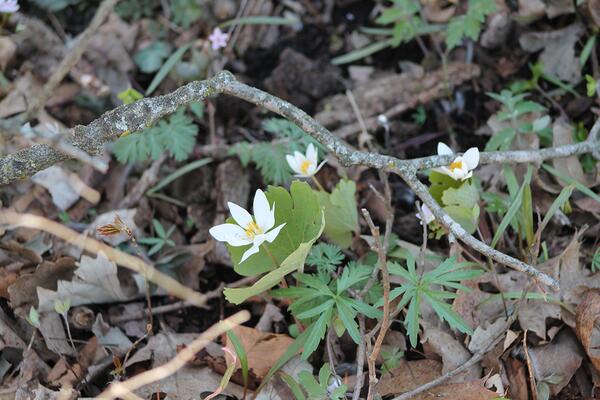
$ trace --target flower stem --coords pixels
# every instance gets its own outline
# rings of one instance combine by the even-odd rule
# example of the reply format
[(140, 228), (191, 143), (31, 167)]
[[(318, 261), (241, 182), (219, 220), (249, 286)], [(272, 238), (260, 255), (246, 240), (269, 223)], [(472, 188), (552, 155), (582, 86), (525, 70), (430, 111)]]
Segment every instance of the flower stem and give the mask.
[(268, 247), (264, 242), (261, 246), (265, 251), (267, 254), (271, 259), (275, 267), (277, 268), (281, 267), (279, 263), (272, 253)]
[(324, 188), (314, 175), (310, 177), (319, 190), (325, 192), (325, 190)]

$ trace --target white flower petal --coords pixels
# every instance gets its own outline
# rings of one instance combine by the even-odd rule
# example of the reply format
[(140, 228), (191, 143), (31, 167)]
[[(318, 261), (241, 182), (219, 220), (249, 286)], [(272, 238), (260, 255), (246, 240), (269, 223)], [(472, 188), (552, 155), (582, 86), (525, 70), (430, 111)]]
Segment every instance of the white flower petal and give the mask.
[(455, 154), (453, 152), (445, 143), (439, 142), (438, 145), (437, 149), (438, 155), (451, 155)]
[(265, 235), (264, 235), (267, 242), (272, 243), (276, 238), (280, 232), (282, 228), (287, 224), (285, 223), (278, 226), (272, 230), (270, 231)]
[(209, 232), (214, 239), (222, 242), (226, 242), (232, 246), (241, 246), (250, 244), (251, 242), (247, 237), (244, 230), (237, 225), (228, 223), (223, 224), (219, 225), (210, 228)]
[(297, 158), (292, 155), (286, 155), (286, 159), (290, 167), (294, 172), (299, 173), (299, 165), (297, 161)]
[(266, 196), (262, 190), (258, 189), (255, 194), (253, 203), (253, 207), (254, 217), (258, 226), (265, 232), (269, 229), (274, 225), (274, 214), (272, 211)]
[(474, 169), (478, 166), (479, 162), (479, 152), (478, 148), (474, 147), (473, 147), (469, 149), (464, 153), (463, 157), (465, 161), (468, 166), (469, 170), (473, 170)]
[(247, 259), (252, 255), (259, 252), (259, 245), (255, 244), (251, 247), (246, 251), (244, 253), (241, 258), (240, 263), (244, 262)]
[(318, 166), (315, 171), (314, 174), (315, 174), (325, 165), (326, 161), (327, 160), (323, 160)]
[(310, 164), (316, 165), (318, 161), (318, 153), (316, 147), (311, 143), (310, 143), (307, 148), (306, 155), (306, 159), (312, 163)]
[(243, 228), (246, 228), (249, 224), (253, 222), (253, 219), (249, 212), (240, 206), (232, 202), (228, 202), (228, 206), (230, 210), (232, 216), (235, 221), (239, 225)]

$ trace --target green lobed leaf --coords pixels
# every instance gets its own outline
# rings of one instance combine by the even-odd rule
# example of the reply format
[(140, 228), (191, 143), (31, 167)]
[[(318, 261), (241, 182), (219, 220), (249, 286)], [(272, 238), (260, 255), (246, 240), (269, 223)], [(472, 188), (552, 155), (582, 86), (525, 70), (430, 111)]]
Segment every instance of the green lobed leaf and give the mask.
[[(285, 223), (277, 238), (271, 243), (267, 243), (269, 250), (278, 263), (282, 264), (286, 258), (299, 249), (300, 244), (307, 243), (311, 245), (306, 249), (306, 254), (301, 258), (303, 263), (313, 243), (320, 235), (323, 229), (324, 215), (315, 192), (306, 182), (295, 181), (291, 183), (290, 192), (281, 187), (270, 186), (265, 193), (270, 204), (275, 206), (275, 226)], [(254, 276), (276, 268), (270, 256), (263, 250), (251, 256), (247, 260), (240, 264), (241, 257), (250, 246), (235, 247), (227, 245), (236, 273), (245, 276)]]
[(353, 181), (347, 180), (341, 180), (330, 194), (326, 192), (322, 191), (317, 192), (321, 206), (324, 208), (325, 216), (325, 228), (324, 233), (335, 243), (344, 248), (349, 247), (352, 241), (352, 237), (353, 233), (358, 231), (358, 215), (355, 195), (356, 189), (356, 185)]
[(152, 73), (158, 71), (167, 57), (171, 54), (171, 47), (167, 42), (161, 41), (155, 41), (148, 46), (137, 52), (134, 57), (135, 62), (142, 72), (147, 73)]

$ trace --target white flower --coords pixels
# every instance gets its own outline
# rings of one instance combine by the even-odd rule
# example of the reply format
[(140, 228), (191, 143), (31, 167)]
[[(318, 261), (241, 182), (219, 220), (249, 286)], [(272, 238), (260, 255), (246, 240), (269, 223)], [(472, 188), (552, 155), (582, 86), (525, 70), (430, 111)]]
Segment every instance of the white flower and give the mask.
[(416, 216), (420, 221), (421, 226), (425, 221), (425, 224), (429, 224), (435, 220), (435, 217), (429, 208), (426, 204), (422, 204), (420, 212), (416, 213)]
[(18, 11), (20, 7), (17, 0), (0, 0), (0, 13), (13, 13)]
[(285, 223), (273, 228), (275, 224), (275, 204), (271, 209), (263, 191), (258, 189), (255, 194), (253, 205), (254, 217), (245, 209), (234, 203), (228, 201), (228, 206), (232, 216), (237, 224), (227, 223), (212, 227), (209, 232), (217, 241), (226, 242), (233, 247), (252, 245), (242, 256), (240, 263), (244, 261), (253, 254), (259, 252), (259, 248), (265, 241), (270, 243), (274, 241), (285, 224)]
[(297, 151), (294, 152), (294, 155), (286, 155), (286, 159), (291, 169), (295, 172), (297, 177), (309, 178), (315, 175), (325, 163), (325, 160), (319, 165), (317, 165), (318, 159), (318, 152), (315, 146), (311, 143), (309, 144), (305, 155)]
[(213, 50), (218, 50), (219, 48), (223, 48), (227, 46), (228, 34), (224, 33), (219, 29), (221, 28), (215, 28), (211, 34), (208, 38), (211, 43), (211, 46)]
[[(455, 180), (466, 180), (472, 176), (472, 171), (479, 165), (479, 151), (475, 146), (469, 149), (461, 156), (456, 157), (452, 163), (447, 168), (446, 166), (434, 169), (437, 171), (449, 176)], [(440, 142), (438, 145), (438, 155), (454, 155), (453, 151), (445, 144)]]

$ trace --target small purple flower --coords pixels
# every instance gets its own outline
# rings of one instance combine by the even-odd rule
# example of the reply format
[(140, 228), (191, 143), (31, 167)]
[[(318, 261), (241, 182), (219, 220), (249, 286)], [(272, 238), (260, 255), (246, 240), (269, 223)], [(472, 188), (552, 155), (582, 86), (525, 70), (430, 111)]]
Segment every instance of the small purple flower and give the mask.
[(218, 50), (219, 48), (223, 48), (227, 46), (228, 34), (224, 33), (219, 29), (221, 28), (215, 28), (212, 33), (208, 38), (211, 43), (211, 46), (213, 50)]
[(0, 13), (13, 13), (18, 11), (20, 7), (18, 4), (18, 0), (0, 0)]

